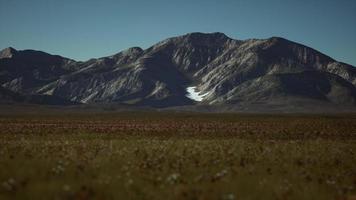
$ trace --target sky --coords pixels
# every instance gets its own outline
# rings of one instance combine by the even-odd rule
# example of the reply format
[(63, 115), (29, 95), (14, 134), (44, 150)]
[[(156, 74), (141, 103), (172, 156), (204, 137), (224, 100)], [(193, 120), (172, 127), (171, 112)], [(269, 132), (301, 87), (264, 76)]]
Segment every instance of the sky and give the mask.
[(234, 39), (263, 38), (278, 36), (307, 45), (338, 60), (356, 66), (356, 0), (0, 0), (0, 50), (10, 46), (19, 50), (26, 49), (34, 49), (83, 61), (88, 59), (111, 55), (130, 47), (137, 46), (145, 49), (164, 39), (192, 32), (222, 32)]

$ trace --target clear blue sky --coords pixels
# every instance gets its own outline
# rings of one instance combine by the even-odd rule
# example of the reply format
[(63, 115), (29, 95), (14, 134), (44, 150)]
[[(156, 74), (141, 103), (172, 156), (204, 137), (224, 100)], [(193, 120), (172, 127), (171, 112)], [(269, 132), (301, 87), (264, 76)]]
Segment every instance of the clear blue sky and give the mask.
[(136, 46), (146, 48), (163, 39), (191, 32), (223, 32), (234, 39), (262, 38), (278, 36), (308, 45), (340, 61), (356, 65), (356, 0), (140, 0), (16, 0), (0, 0), (0, 49), (11, 46), (17, 49), (35, 49), (72, 58), (78, 60), (84, 60), (94, 57), (100, 57), (110, 55), (129, 47)]

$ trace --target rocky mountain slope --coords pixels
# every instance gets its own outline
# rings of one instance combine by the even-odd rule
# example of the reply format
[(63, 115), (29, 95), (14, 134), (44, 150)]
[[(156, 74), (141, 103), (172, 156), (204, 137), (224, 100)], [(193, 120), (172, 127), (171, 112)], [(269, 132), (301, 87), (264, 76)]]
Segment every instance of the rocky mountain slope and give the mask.
[(0, 86), (0, 104), (30, 104), (51, 105), (77, 105), (78, 103), (67, 100), (57, 96), (51, 95), (30, 94), (20, 94), (7, 89)]
[(0, 52), (0, 83), (2, 87), (15, 92), (28, 95), (44, 95), (60, 97), (69, 101), (87, 104), (95, 104), (112, 103), (159, 107), (165, 107), (195, 105), (242, 105), (252, 103), (264, 104), (268, 105), (278, 102), (278, 104), (292, 104), (299, 102), (306, 104), (314, 104), (320, 102), (341, 105), (349, 105), (354, 106), (356, 102), (356, 68), (350, 65), (339, 62), (313, 49), (285, 39), (276, 37), (265, 39), (235, 40), (228, 37), (222, 33), (191, 33), (184, 35), (167, 39), (144, 50), (138, 47), (131, 48), (111, 56), (79, 62), (66, 58), (32, 50), (18, 51), (12, 48), (7, 48)]

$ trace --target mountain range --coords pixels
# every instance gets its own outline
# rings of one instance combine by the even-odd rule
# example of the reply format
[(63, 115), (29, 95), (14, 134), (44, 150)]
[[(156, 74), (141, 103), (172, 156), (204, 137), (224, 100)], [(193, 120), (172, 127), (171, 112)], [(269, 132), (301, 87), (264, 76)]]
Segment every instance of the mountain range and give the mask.
[(181, 107), (188, 108), (228, 106), (233, 109), (239, 109), (253, 105), (262, 105), (266, 107), (278, 106), (291, 108), (302, 105), (312, 107), (321, 105), (328, 107), (346, 106), (351, 109), (355, 109), (356, 101), (356, 67), (335, 60), (309, 47), (278, 37), (262, 39), (234, 40), (221, 33), (190, 33), (185, 35), (166, 39), (146, 49), (135, 47), (122, 51), (114, 55), (90, 60), (84, 62), (33, 50), (25, 50), (19, 51), (10, 47), (0, 51), (0, 104), (19, 104), (74, 105), (72, 104), (139, 106), (159, 108), (176, 108)]

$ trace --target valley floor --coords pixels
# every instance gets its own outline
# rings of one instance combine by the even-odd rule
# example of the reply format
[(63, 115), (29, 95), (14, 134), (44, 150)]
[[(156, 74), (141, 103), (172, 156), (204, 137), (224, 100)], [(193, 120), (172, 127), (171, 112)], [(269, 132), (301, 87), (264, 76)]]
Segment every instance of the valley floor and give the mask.
[(157, 112), (130, 112), (93, 114), (67, 112), (62, 114), (48, 113), (0, 114), (0, 199), (230, 199), (356, 199), (356, 115), (302, 115), (298, 114), (272, 115), (242, 114), (212, 114)]

